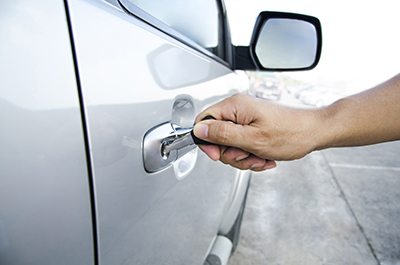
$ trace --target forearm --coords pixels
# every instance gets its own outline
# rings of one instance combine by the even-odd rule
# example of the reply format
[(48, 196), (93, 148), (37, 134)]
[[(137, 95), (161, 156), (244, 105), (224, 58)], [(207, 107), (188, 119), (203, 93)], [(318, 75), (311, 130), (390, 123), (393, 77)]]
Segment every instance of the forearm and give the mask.
[[(196, 136), (215, 145), (203, 145), (202, 149), (211, 158), (241, 169), (263, 170), (275, 166), (274, 160), (292, 160), (301, 158), (313, 151), (333, 147), (358, 146), (396, 140), (400, 140), (400, 75), (397, 76), (377, 87), (359, 94), (342, 99), (330, 106), (319, 110), (299, 110), (283, 106), (241, 94), (237, 94), (208, 108), (197, 117), (194, 132)], [(213, 116), (216, 120), (201, 121), (205, 116)]]
[(400, 140), (400, 75), (398, 75), (388, 81), (374, 88), (359, 94), (342, 99), (327, 108), (320, 110), (316, 116), (319, 124), (319, 131), (320, 137), (316, 149), (318, 150), (333, 147), (358, 146), (396, 140)]

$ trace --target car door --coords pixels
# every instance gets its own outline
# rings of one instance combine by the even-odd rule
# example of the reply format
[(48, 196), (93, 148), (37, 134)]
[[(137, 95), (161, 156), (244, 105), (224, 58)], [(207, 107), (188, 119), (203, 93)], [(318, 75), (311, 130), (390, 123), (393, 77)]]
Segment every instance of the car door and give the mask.
[(0, 6), (0, 127), (0, 265), (29, 264), (36, 265), (51, 264), (94, 264), (92, 217), (90, 189), (80, 106), (65, 10), (63, 1), (45, 0), (17, 0), (15, 1), (1, 1)]
[[(213, 53), (223, 54), (220, 29), (216, 28), (218, 38), (211, 41), (213, 47), (207, 47), (207, 43), (196, 44), (193, 37), (182, 34), (150, 14), (125, 1), (124, 7), (117, 1), (71, 0), (68, 3), (85, 114), (89, 137), (95, 197), (95, 206), (98, 236), (97, 247), (101, 264), (198, 264), (204, 261), (213, 243), (242, 173), (234, 169), (212, 161), (196, 148), (191, 150), (165, 167), (147, 171), (144, 144), (149, 133), (172, 123), (181, 128), (192, 126), (196, 115), (208, 106), (234, 93), (247, 89), (225, 61)], [(172, 3), (159, 10), (161, 14), (176, 8)], [(209, 6), (217, 17), (221, 8), (215, 3)], [(221, 27), (219, 18), (214, 18), (217, 22), (216, 27)], [(181, 5), (191, 2), (181, 1)], [(180, 11), (184, 14), (185, 8)]]

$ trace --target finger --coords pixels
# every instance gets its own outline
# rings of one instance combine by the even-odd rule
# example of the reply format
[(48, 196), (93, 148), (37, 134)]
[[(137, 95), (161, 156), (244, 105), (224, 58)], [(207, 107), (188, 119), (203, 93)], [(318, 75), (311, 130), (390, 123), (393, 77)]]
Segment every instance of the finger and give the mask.
[(245, 170), (255, 168), (263, 167), (266, 161), (263, 159), (256, 156), (250, 154), (249, 156), (243, 159), (239, 160), (232, 158), (229, 154), (227, 155), (226, 156), (225, 153), (221, 155), (220, 161), (225, 164), (227, 164), (240, 169)]
[(276, 167), (277, 167), (277, 165), (275, 161), (273, 160), (267, 160), (265, 165), (264, 163), (263, 171), (264, 170), (272, 169)]
[(254, 167), (249, 170), (251, 170), (257, 172), (261, 172), (267, 170), (272, 169), (276, 167), (276, 165), (275, 161), (273, 161), (267, 160), (265, 164), (262, 166), (258, 167)]
[(246, 159), (238, 162), (234, 164), (234, 167), (239, 168), (243, 170), (247, 169), (258, 172), (263, 171), (277, 167), (276, 166), (276, 162), (271, 160), (267, 160), (261, 159), (257, 157), (250, 156)]
[(208, 120), (206, 121), (202, 121), (195, 125), (194, 130), (194, 134), (199, 138), (218, 145), (225, 146), (236, 147), (245, 151), (249, 151), (242, 147), (249, 145), (248, 142), (251, 143), (254, 141), (247, 138), (252, 135), (249, 129), (245, 132), (246, 129), (245, 126), (224, 121), (212, 120)]
[(269, 169), (276, 168), (276, 162), (271, 160), (266, 160), (255, 156), (236, 148), (229, 148), (224, 146), (210, 145), (199, 145), (200, 149), (208, 155), (211, 159), (215, 161), (219, 160), (223, 163), (242, 170), (246, 170), (249, 169), (253, 171), (263, 171)]
[(216, 145), (199, 145), (199, 148), (205, 153), (206, 153), (209, 158), (215, 161), (218, 161), (220, 158), (221, 150), (220, 152), (220, 147)]
[(229, 147), (225, 151), (221, 153), (220, 161), (222, 162), (243, 170), (250, 169), (254, 171), (261, 171), (269, 169), (276, 167), (276, 162), (274, 161), (264, 159), (253, 155), (240, 149)]
[(249, 157), (250, 155), (250, 153), (234, 147), (228, 147), (222, 152), (221, 153), (221, 157), (225, 162), (226, 163), (231, 164), (235, 162), (240, 161)]

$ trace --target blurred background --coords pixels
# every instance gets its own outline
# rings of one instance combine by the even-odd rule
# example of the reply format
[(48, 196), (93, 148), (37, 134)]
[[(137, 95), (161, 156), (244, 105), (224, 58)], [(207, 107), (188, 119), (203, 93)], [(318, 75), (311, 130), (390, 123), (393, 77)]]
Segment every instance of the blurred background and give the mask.
[[(253, 174), (242, 225), (240, 241), (236, 251), (229, 261), (229, 265), (258, 264), (303, 265), (316, 265), (325, 264), (400, 265), (400, 141), (362, 147), (329, 149), (312, 153), (302, 159), (288, 162), (279, 162), (275, 169)], [(322, 23), (323, 40), (322, 55), (319, 65), (312, 71), (279, 73), (247, 72), (251, 82), (250, 93), (258, 97), (298, 108), (316, 108), (328, 105), (339, 98), (365, 90), (385, 81), (400, 72), (400, 54), (399, 17), (400, 4), (399, 0), (364, 1), (344, 0), (329, 1), (307, 0), (302, 1), (292, 0), (225, 0), (232, 30), (234, 45), (248, 45), (255, 20), (261, 10), (301, 13), (318, 17)]]
[(264, 10), (300, 13), (318, 17), (322, 23), (323, 41), (322, 56), (319, 65), (312, 71), (285, 73), (248, 73), (252, 83), (252, 93), (257, 96), (291, 105), (302, 106), (320, 107), (331, 103), (340, 97), (356, 93), (374, 86), (386, 80), (400, 72), (400, 37), (398, 33), (398, 28), (400, 21), (398, 14), (400, 2), (396, 0), (368, 1), (347, 1), (343, 0), (331, 1), (306, 0), (302, 1), (294, 0), (281, 0), (277, 1), (261, 0), (225, 0), (232, 32), (232, 40), (235, 45), (248, 45), (253, 27), (258, 14)]

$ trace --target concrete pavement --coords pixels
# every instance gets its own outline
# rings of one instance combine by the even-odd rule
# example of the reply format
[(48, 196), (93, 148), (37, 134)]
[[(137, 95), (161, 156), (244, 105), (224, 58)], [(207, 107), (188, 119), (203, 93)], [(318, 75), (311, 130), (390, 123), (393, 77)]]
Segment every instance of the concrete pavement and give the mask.
[(266, 172), (253, 174), (243, 221), (239, 245), (228, 265), (263, 264), (297, 265), (329, 264), (400, 265), (400, 141), (367, 147), (331, 149), (313, 153), (300, 160), (288, 162), (279, 162), (277, 168)]

